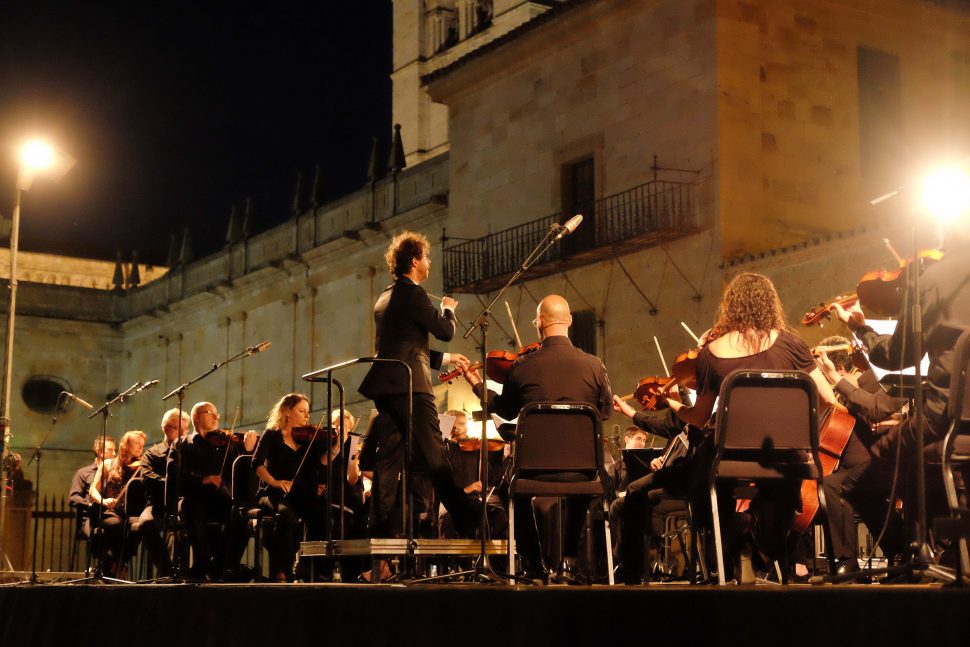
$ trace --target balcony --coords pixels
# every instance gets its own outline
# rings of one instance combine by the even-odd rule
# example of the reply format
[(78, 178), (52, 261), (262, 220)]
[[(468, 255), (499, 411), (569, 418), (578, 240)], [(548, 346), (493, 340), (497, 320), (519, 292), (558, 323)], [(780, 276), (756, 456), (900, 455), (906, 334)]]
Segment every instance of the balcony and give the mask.
[[(584, 215), (584, 222), (574, 234), (551, 247), (535, 263), (529, 273), (529, 278), (537, 278), (624, 254), (695, 233), (701, 229), (700, 204), (700, 183), (653, 180), (629, 190), (602, 198), (576, 211)], [(442, 250), (445, 292), (484, 293), (501, 287), (516, 270), (555, 223), (563, 223), (573, 213), (557, 213), (552, 215), (476, 239), (464, 241)]]

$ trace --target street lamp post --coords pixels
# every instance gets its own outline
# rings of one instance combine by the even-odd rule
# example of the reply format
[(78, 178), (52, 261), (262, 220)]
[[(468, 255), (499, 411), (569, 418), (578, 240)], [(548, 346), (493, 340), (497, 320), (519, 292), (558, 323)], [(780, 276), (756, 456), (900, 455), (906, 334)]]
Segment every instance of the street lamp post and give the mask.
[[(35, 177), (42, 173), (57, 182), (73, 165), (76, 160), (54, 150), (49, 144), (39, 140), (31, 140), (21, 147), (10, 238), (10, 247), (9, 303), (2, 374), (3, 378), (2, 407), (0, 411), (0, 457), (6, 459), (11, 436), (10, 413), (10, 402), (12, 375), (12, 365), (17, 287), (17, 260), (19, 241), (19, 228), (22, 193), (29, 189)], [(4, 547), (6, 536), (7, 474), (0, 470), (0, 542), (0, 548)], [(3, 465), (7, 466), (7, 461), (3, 460)]]

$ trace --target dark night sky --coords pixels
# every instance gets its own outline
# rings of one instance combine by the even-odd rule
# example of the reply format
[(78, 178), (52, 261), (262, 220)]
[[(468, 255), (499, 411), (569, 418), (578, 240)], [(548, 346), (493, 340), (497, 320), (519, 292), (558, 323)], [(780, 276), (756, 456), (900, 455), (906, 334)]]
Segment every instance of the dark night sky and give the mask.
[(305, 188), (312, 180), (314, 163), (322, 163), (325, 197), (329, 200), (360, 188), (365, 183), (371, 136), (377, 134), (385, 150), (390, 136), (391, 0), (279, 2), (6, 2), (0, 8), (0, 214), (11, 215), (16, 171), (15, 148), (28, 133), (46, 134), (79, 162), (58, 184), (38, 180), (23, 200), (21, 242), (22, 249), (113, 259), (115, 251), (137, 249), (143, 261), (165, 263), (170, 233), (190, 225), (196, 258), (222, 246), (231, 204), (241, 208), (247, 194), (256, 200), (252, 234), (288, 219), (298, 169), (303, 171)]

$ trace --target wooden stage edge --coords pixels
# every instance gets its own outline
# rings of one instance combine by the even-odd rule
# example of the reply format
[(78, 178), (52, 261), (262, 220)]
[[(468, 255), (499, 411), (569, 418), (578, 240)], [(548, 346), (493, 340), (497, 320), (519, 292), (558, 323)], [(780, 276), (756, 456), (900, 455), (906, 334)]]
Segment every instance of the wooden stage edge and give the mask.
[(966, 644), (970, 636), (970, 589), (929, 585), (815, 585), (723, 587), (656, 584), (648, 587), (515, 586), (480, 584), (363, 585), (359, 584), (150, 584), (122, 585), (41, 583), (0, 585), (0, 645), (64, 645), (79, 639), (101, 645), (182, 645), (320, 645), (334, 640), (359, 645), (479, 645), (500, 646), (661, 644), (676, 640), (678, 645), (928, 645)]

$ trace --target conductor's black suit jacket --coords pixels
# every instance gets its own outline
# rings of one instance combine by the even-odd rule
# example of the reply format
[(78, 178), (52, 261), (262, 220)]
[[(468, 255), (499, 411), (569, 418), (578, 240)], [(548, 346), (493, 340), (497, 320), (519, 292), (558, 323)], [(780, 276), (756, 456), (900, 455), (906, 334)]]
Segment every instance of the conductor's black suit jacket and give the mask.
[[(439, 314), (424, 289), (406, 277), (400, 277), (381, 294), (374, 307), (377, 354), (379, 358), (404, 360), (410, 367), (412, 374), (413, 393), (433, 395), (431, 368), (440, 368), (443, 353), (430, 350), (430, 335), (444, 342), (451, 341), (456, 331), (455, 314), (450, 310), (445, 310), (444, 315)], [(373, 399), (391, 396), (406, 395), (408, 391), (406, 372), (400, 364), (386, 362), (379, 362), (372, 365), (358, 389), (363, 396)]]

